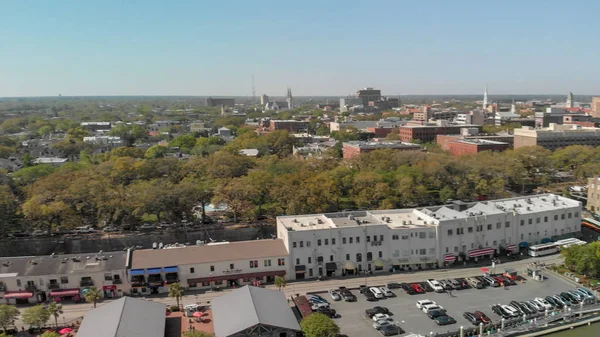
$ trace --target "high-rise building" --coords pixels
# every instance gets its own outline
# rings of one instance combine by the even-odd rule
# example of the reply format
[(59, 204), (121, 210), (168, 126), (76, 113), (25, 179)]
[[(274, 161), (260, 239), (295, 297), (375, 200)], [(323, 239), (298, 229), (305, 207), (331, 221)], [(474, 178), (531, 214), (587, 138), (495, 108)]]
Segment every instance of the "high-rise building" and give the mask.
[(263, 94), (262, 96), (261, 94), (260, 100), (260, 104), (262, 105), (266, 105), (269, 101), (269, 97), (265, 94)]
[(592, 98), (591, 115), (594, 117), (600, 117), (600, 97), (594, 97)]
[(287, 98), (286, 100), (288, 105), (288, 109), (290, 109), (290, 111), (293, 107), (293, 99), (292, 95), (291, 88), (288, 88), (287, 91)]
[(357, 91), (357, 95), (360, 100), (361, 98), (362, 104), (365, 108), (369, 106), (369, 102), (377, 102), (381, 100), (381, 90), (379, 90), (369, 87)]
[(205, 99), (206, 105), (210, 107), (215, 107), (223, 105), (229, 107), (234, 107), (235, 105), (235, 99), (233, 98), (217, 98), (209, 97)]
[(573, 108), (574, 106), (574, 100), (573, 93), (571, 92), (568, 93), (566, 104), (566, 108)]
[(488, 105), (488, 92), (487, 85), (486, 83), (484, 93), (483, 102), (482, 106), (483, 110), (486, 110)]

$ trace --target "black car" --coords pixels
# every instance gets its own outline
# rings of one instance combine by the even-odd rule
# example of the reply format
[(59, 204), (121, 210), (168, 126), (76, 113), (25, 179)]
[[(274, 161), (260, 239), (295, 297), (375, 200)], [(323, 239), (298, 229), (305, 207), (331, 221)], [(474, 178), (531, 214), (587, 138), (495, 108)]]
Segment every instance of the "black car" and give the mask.
[(371, 291), (367, 291), (363, 293), (367, 301), (376, 301), (378, 300), (375, 296)]
[(509, 285), (513, 286), (511, 285), (516, 285), (517, 283), (512, 278), (504, 276), (502, 276), (505, 281), (504, 282), (505, 284)]
[(464, 318), (472, 324), (475, 325), (479, 325), (480, 322), (481, 324), (481, 320), (474, 314), (470, 312), (465, 312), (463, 315)]
[(363, 285), (359, 286), (359, 291), (362, 295), (363, 294), (366, 292), (370, 292), (369, 288), (367, 286)]
[(402, 334), (405, 332), (403, 329), (396, 325), (385, 325), (387, 326), (383, 326), (379, 331), (383, 336), (392, 336)]
[(434, 290), (429, 283), (425, 282), (419, 282), (418, 284), (424, 289), (425, 289), (426, 292), (434, 292)]
[(461, 289), (470, 289), (471, 287), (468, 282), (467, 282), (465, 278), (458, 278), (454, 279), (460, 284)]
[(327, 307), (319, 307), (317, 310), (318, 313), (322, 313), (331, 318), (333, 318), (337, 317), (337, 313), (334, 309)]
[(564, 305), (552, 297), (550, 296), (548, 296), (544, 299), (554, 307), (560, 309), (564, 308)]
[(371, 309), (369, 309), (365, 310), (366, 315), (370, 318), (376, 314), (382, 313), (381, 314), (393, 315), (387, 308), (379, 306), (376, 306)]
[(518, 303), (520, 304), (520, 306), (525, 313), (531, 315), (531, 314), (535, 314), (538, 312), (536, 308), (532, 307), (529, 303), (522, 301)]
[(513, 317), (500, 306), (498, 305), (494, 305), (490, 308), (492, 308), (492, 311), (503, 318), (508, 319), (512, 318)]
[(344, 287), (340, 287), (340, 292), (343, 299), (347, 302), (353, 302), (357, 301), (357, 298), (351, 291)]
[(577, 298), (571, 294), (567, 292), (563, 292), (559, 294), (561, 297), (566, 299), (567, 300), (571, 303), (574, 304), (578, 304), (579, 302)]
[(435, 318), (434, 320), (436, 323), (436, 324), (441, 326), (445, 325), (452, 324), (456, 323), (456, 320), (453, 318), (449, 316), (443, 315), (445, 316), (440, 316)]
[(427, 314), (429, 318), (434, 319), (441, 316), (445, 316), (447, 315), (445, 310), (441, 309), (434, 309), (428, 311)]
[(511, 301), (509, 304), (509, 305), (518, 310), (520, 315), (525, 314), (530, 314), (528, 309), (525, 307), (520, 303), (516, 301)]
[(401, 284), (394, 282), (390, 282), (392, 283), (388, 283), (387, 286), (388, 289), (397, 289), (401, 288)]
[(416, 294), (416, 290), (409, 284), (405, 283), (403, 283), (402, 282), (401, 287), (408, 295), (414, 295)]

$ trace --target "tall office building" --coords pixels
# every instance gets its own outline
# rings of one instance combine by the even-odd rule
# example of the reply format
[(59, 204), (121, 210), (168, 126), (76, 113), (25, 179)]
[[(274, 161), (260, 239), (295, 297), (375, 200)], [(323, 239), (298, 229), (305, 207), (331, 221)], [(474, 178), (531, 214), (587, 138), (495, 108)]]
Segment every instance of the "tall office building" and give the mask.
[(260, 104), (263, 105), (267, 104), (269, 102), (269, 98), (266, 94), (262, 94), (264, 95), (261, 95), (260, 100)]
[(291, 88), (288, 88), (287, 91), (287, 98), (286, 100), (288, 105), (288, 109), (292, 109), (293, 107), (293, 99), (292, 95)]
[(362, 101), (362, 104), (365, 108), (369, 106), (369, 102), (377, 102), (381, 100), (381, 90), (379, 90), (369, 87), (368, 87), (358, 91), (357, 94), (358, 98)]

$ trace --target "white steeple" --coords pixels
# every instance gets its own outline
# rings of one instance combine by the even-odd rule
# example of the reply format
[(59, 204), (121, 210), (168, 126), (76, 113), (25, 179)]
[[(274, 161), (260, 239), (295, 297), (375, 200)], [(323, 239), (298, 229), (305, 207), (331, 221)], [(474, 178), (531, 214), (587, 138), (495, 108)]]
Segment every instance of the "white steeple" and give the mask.
[(574, 100), (573, 93), (571, 92), (569, 92), (567, 97), (566, 106), (568, 108), (573, 108), (574, 106)]
[(485, 111), (487, 109), (488, 103), (488, 92), (487, 85), (486, 83), (485, 88), (482, 107)]

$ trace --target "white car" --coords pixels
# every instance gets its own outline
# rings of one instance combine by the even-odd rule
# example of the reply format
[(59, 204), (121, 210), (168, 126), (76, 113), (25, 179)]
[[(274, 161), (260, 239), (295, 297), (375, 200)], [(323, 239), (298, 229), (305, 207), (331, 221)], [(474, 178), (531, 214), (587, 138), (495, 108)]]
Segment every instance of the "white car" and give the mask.
[(500, 305), (507, 313), (514, 317), (518, 317), (519, 315), (519, 311), (515, 308), (509, 305)]
[(394, 297), (395, 295), (389, 288), (385, 287), (379, 287), (380, 291), (384, 294), (385, 297)]
[(96, 231), (90, 226), (80, 226), (82, 227), (78, 227), (73, 231), (76, 233), (83, 233), (81, 234), (89, 233), (93, 233)]
[(314, 311), (316, 311), (321, 308), (328, 308), (331, 306), (327, 303), (319, 303), (313, 302), (311, 305), (311, 309)]
[(423, 306), (422, 310), (424, 313), (428, 313), (428, 311), (433, 310), (444, 310), (443, 307), (436, 304), (428, 304)]
[(540, 303), (534, 300), (529, 300), (531, 301), (527, 301), (528, 304), (532, 306), (537, 310), (540, 311), (544, 311), (545, 309), (545, 307)]
[(540, 297), (536, 297), (538, 298), (533, 299), (544, 307), (544, 309), (546, 309), (551, 310), (553, 308), (551, 304), (547, 301), (544, 299)]
[(341, 299), (341, 295), (338, 291), (330, 289), (329, 288), (328, 292), (331, 298), (335, 301), (340, 301)]
[(376, 314), (372, 317), (373, 321), (377, 321), (384, 320), (393, 321), (393, 320), (389, 315), (381, 313), (377, 313), (379, 314)]
[(48, 235), (48, 232), (43, 230), (37, 230), (33, 231), (31, 235), (35, 237), (44, 236)]
[(427, 282), (435, 292), (444, 292), (444, 288), (437, 280), (433, 279), (428, 279)]
[(375, 287), (368, 288), (374, 296), (379, 299), (380, 298), (384, 298), (384, 295), (379, 288)]
[(436, 303), (430, 300), (426, 299), (425, 300), (421, 300), (416, 302), (416, 306), (418, 309), (422, 309), (424, 305), (432, 305), (430, 304), (436, 305)]
[(393, 325), (394, 323), (388, 320), (378, 320), (380, 321), (376, 321), (373, 325), (373, 329), (374, 328), (378, 330), (382, 328), (384, 326)]

